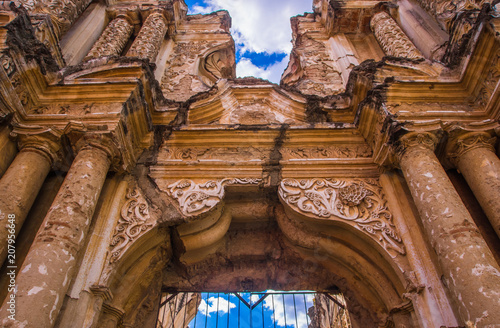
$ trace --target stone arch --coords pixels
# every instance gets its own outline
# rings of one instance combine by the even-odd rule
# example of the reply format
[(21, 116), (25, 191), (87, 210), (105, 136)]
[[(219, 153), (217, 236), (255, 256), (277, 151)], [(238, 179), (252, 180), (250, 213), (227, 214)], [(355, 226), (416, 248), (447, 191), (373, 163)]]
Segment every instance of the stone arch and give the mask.
[(316, 222), (306, 217), (298, 218), (274, 199), (251, 198), (248, 193), (229, 190), (224, 199), (208, 210), (176, 226), (162, 227), (157, 225), (139, 238), (127, 249), (108, 275), (108, 280), (101, 283), (109, 287), (113, 298), (106, 306), (121, 310), (124, 326), (144, 326), (151, 323), (155, 318), (161, 286), (182, 290), (224, 291), (277, 289), (286, 290), (300, 289), (324, 291), (338, 289), (345, 294), (349, 310), (352, 314), (354, 327), (372, 327), (396, 324), (412, 325), (412, 302), (403, 297), (411, 282), (405, 274), (409, 266), (401, 254), (393, 257), (382, 247), (364, 233), (340, 221)]

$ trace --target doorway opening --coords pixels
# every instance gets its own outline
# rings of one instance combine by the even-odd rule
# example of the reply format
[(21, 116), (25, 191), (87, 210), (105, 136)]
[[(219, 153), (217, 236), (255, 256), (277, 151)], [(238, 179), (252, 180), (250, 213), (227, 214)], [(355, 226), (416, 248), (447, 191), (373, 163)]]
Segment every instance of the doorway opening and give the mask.
[(344, 297), (341, 293), (334, 293), (307, 291), (281, 291), (267, 290), (260, 292), (219, 292), (163, 291), (160, 300), (156, 328), (242, 328), (325, 328), (352, 328)]

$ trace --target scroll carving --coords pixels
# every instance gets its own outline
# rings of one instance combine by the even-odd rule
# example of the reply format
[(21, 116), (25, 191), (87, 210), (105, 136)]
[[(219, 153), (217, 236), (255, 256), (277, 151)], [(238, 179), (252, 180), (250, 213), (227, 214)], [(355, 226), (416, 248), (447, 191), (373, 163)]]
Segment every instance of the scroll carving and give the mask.
[(314, 179), (306, 180), (284, 179), (280, 184), (278, 192), (282, 201), (296, 211), (305, 215), (323, 219), (335, 219), (347, 222), (370, 236), (393, 256), (394, 251), (404, 256), (405, 252), (401, 239), (392, 222), (392, 215), (389, 211), (384, 200), (381, 188), (376, 180), (372, 179), (361, 180), (357, 179), (346, 180), (330, 179)]
[(108, 25), (87, 55), (84, 60), (106, 56), (116, 55), (120, 55), (128, 40), (133, 30), (132, 24), (126, 19), (122, 17), (118, 17), (112, 21)]
[(227, 178), (225, 179), (213, 180), (202, 183), (197, 183), (191, 180), (181, 180), (169, 185), (167, 192), (169, 196), (177, 201), (182, 213), (187, 216), (192, 217), (203, 213), (213, 208), (223, 199), (225, 192), (225, 186), (230, 185), (249, 185), (261, 183), (262, 179), (244, 178)]
[(216, 80), (223, 78), (230, 78), (234, 76), (234, 72), (233, 68), (234, 62), (234, 57), (229, 49), (224, 49), (212, 53), (207, 56), (205, 60), (205, 70), (215, 77)]
[(423, 59), (423, 56), (393, 19), (385, 12), (380, 12), (373, 16), (370, 25), (373, 32), (377, 40), (387, 55), (397, 57), (401, 57), (413, 59)]
[(312, 159), (319, 158), (323, 159), (328, 158), (367, 158), (372, 156), (372, 149), (367, 145), (361, 145), (357, 146), (353, 145), (354, 146), (324, 146), (308, 148), (306, 147), (288, 148), (284, 148), (282, 152), (283, 154), (283, 159)]
[(111, 247), (111, 252), (110, 263), (116, 262), (121, 256), (124, 250), (130, 246), (133, 242), (149, 230), (154, 226), (154, 218), (152, 218), (149, 212), (149, 205), (138, 189), (128, 190), (127, 199), (121, 210), (121, 215), (119, 219), (110, 245)]
[(138, 35), (127, 54), (128, 57), (137, 57), (145, 59), (149, 59), (150, 62), (154, 62), (157, 56), (163, 39), (167, 30), (167, 23), (165, 18), (162, 13), (158, 12), (150, 14), (144, 23)]

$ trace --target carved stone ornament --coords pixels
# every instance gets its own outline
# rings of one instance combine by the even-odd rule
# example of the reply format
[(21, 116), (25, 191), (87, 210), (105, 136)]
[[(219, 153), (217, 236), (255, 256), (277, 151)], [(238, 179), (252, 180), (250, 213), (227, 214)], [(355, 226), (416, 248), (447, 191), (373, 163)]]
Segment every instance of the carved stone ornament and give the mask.
[(121, 215), (119, 219), (110, 245), (111, 249), (110, 263), (117, 261), (122, 255), (124, 250), (130, 246), (133, 242), (153, 227), (155, 223), (155, 219), (150, 216), (149, 209), (149, 205), (138, 188), (129, 190), (126, 197), (127, 199), (121, 210)]
[(434, 151), (438, 141), (437, 137), (434, 134), (426, 132), (410, 132), (410, 133), (403, 135), (399, 140), (398, 146), (396, 148), (396, 152), (399, 158), (400, 158), (410, 149), (415, 147), (428, 149)]
[(251, 178), (227, 178), (223, 179), (213, 180), (201, 183), (197, 183), (191, 180), (180, 180), (169, 185), (167, 192), (169, 196), (177, 201), (182, 213), (189, 217), (197, 216), (213, 208), (223, 199), (225, 192), (225, 186), (230, 185), (244, 185), (259, 184), (263, 179)]
[(457, 13), (466, 10), (480, 10), (485, 3), (491, 3), (491, 0), (417, 0), (420, 5), (424, 9), (439, 20), (441, 20), (446, 26), (449, 29), (451, 25), (451, 22)]
[(377, 40), (387, 55), (391, 56), (408, 58), (413, 59), (423, 59), (424, 57), (394, 20), (385, 12), (380, 12), (374, 15), (370, 23), (371, 28)]
[(363, 180), (357, 179), (342, 180), (338, 179), (284, 179), (280, 184), (278, 192), (281, 200), (297, 212), (314, 218), (339, 220), (347, 222), (370, 236), (393, 256), (394, 251), (404, 256), (405, 250), (402, 241), (392, 222), (392, 215), (389, 211), (383, 198), (382, 190), (375, 179), (367, 179)]
[(490, 151), (495, 152), (495, 145), (497, 138), (492, 136), (488, 133), (484, 132), (471, 132), (462, 135), (453, 140), (453, 148), (449, 155), (450, 159), (456, 164), (462, 155), (468, 151), (480, 148), (484, 148)]
[(120, 55), (128, 40), (133, 30), (133, 25), (124, 17), (120, 16), (111, 21), (83, 60), (88, 60), (93, 58), (97, 58), (105, 56)]
[(162, 42), (167, 31), (167, 21), (161, 12), (154, 12), (148, 16), (135, 40), (127, 54), (130, 57), (137, 57), (147, 59), (151, 62), (155, 61)]

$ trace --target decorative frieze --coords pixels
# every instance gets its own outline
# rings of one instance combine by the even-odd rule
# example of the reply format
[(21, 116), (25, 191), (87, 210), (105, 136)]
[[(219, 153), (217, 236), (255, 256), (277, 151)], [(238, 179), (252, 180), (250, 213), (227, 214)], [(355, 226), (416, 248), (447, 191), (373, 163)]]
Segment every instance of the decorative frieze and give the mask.
[(227, 178), (225, 179), (211, 180), (206, 182), (198, 183), (191, 180), (180, 180), (169, 185), (167, 192), (170, 197), (176, 200), (181, 211), (185, 216), (192, 217), (208, 211), (213, 208), (223, 199), (225, 192), (225, 186), (230, 185), (258, 185), (263, 179), (251, 178)]
[(278, 192), (282, 201), (299, 213), (321, 219), (341, 220), (366, 233), (391, 254), (395, 252), (404, 255), (405, 251), (401, 239), (392, 222), (392, 215), (387, 208), (386, 201), (383, 197), (382, 189), (376, 179), (352, 179), (346, 180), (342, 179), (283, 179), (280, 184)]
[(117, 261), (122, 255), (124, 250), (130, 246), (133, 242), (143, 235), (153, 227), (155, 223), (155, 219), (149, 214), (149, 204), (143, 196), (138, 188), (128, 190), (127, 199), (121, 210), (121, 215), (119, 219), (110, 245), (111, 249), (110, 263)]
[(161, 12), (154, 12), (148, 16), (135, 40), (127, 54), (128, 57), (137, 57), (147, 59), (151, 62), (155, 62), (157, 56), (162, 42), (167, 31), (167, 20)]
[(388, 56), (401, 57), (413, 59), (423, 59), (424, 57), (398, 25), (386, 12), (379, 12), (372, 17), (370, 24), (370, 26), (377, 40), (384, 51)]
[(328, 145), (330, 146), (304, 147), (296, 147), (284, 148), (282, 151), (283, 159), (287, 160), (294, 159), (312, 159), (345, 158), (368, 158), (372, 156), (372, 149), (368, 145), (364, 144), (362, 145), (338, 146)]
[(124, 16), (119, 16), (110, 22), (100, 37), (88, 53), (84, 60), (106, 56), (120, 55), (132, 33), (133, 29), (133, 25)]

